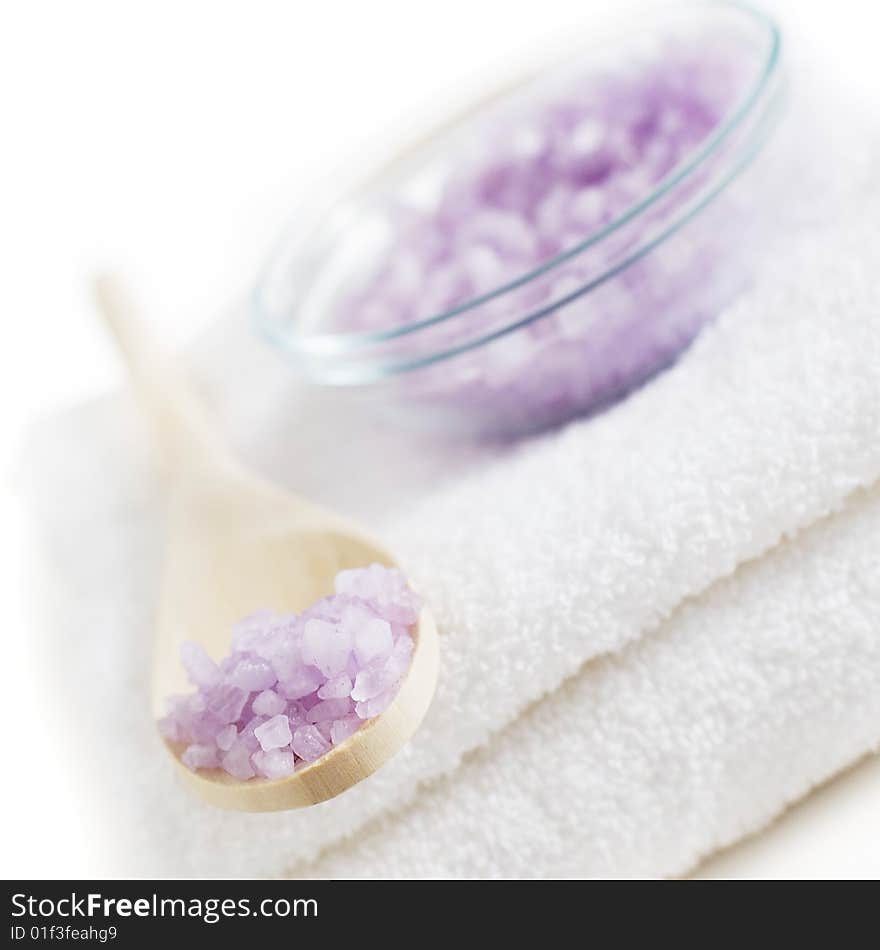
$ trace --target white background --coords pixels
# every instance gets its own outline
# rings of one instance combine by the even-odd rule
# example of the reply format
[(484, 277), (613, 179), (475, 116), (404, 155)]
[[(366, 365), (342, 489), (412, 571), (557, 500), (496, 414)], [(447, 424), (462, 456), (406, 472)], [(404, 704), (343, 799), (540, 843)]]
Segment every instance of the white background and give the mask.
[[(0, 3), (0, 296), (3, 336), (0, 345), (0, 460), (3, 466), (0, 559), (5, 635), (2, 686), (4, 717), (2, 756), (3, 877), (86, 875), (93, 870), (91, 843), (83, 839), (65, 795), (65, 777), (53, 768), (53, 734), (38, 676), (28, 657), (28, 524), (15, 474), (21, 435), (34, 417), (117, 384), (122, 375), (91, 311), (86, 279), (97, 267), (112, 266), (126, 274), (150, 317), (173, 344), (182, 344), (247, 286), (294, 203), (333, 168), (357, 163), (361, 151), (487, 82), (506, 60), (575, 30), (588, 36), (591, 22), (612, 4), (585, 0), (488, 0), (313, 2), (57, 2)], [(730, 876), (880, 876), (880, 762), (875, 757), (813, 796), (769, 831), (711, 862), (702, 873)], [(826, 71), (880, 111), (880, 74), (875, 57), (880, 18), (874, 0), (778, 0), (791, 35)]]

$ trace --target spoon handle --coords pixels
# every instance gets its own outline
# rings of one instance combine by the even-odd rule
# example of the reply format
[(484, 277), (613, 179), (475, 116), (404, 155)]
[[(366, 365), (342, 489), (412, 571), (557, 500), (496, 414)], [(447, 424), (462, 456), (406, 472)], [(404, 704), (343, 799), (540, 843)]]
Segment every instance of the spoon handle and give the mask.
[(152, 423), (166, 464), (172, 469), (190, 465), (204, 466), (206, 461), (219, 459), (227, 453), (201, 402), (186, 379), (145, 331), (128, 294), (116, 279), (108, 275), (101, 275), (95, 280), (94, 291), (99, 310), (125, 361), (141, 407)]

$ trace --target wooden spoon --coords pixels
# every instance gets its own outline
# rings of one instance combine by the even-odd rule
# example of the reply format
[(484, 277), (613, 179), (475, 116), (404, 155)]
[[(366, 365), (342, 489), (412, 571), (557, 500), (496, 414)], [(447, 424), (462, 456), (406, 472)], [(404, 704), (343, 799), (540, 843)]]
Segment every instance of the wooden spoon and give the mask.
[[(167, 696), (189, 691), (179, 656), (180, 643), (189, 639), (200, 643), (215, 660), (228, 654), (233, 623), (265, 606), (279, 612), (299, 612), (332, 592), (334, 576), (341, 570), (378, 562), (390, 567), (397, 562), (383, 547), (335, 514), (253, 475), (235, 461), (209, 424), (203, 409), (184, 379), (145, 338), (121, 289), (108, 277), (96, 281), (97, 301), (128, 365), (137, 393), (155, 425), (169, 473), (169, 505), (167, 553), (157, 625), (151, 706), (156, 719), (164, 714)], [(246, 811), (271, 811), (309, 806), (336, 796), (377, 770), (414, 734), (425, 714), (435, 691), (438, 666), (438, 634), (430, 611), (423, 607), (414, 635), (415, 645), (409, 669), (396, 696), (386, 710), (319, 759), (284, 779), (239, 781), (221, 769), (192, 771), (180, 762), (181, 745), (166, 743), (187, 779), (204, 800), (219, 807)]]

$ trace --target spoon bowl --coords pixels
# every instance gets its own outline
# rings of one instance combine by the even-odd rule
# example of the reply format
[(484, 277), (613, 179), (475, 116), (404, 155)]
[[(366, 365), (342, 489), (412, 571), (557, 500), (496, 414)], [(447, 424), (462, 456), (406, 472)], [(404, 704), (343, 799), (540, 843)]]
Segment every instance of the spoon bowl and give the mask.
[[(156, 720), (164, 714), (167, 697), (190, 690), (180, 659), (180, 645), (186, 641), (197, 641), (215, 661), (227, 654), (233, 624), (259, 609), (268, 608), (280, 613), (298, 613), (332, 593), (334, 578), (340, 571), (375, 563), (391, 567), (400, 566), (386, 549), (338, 515), (250, 473), (227, 452), (186, 381), (145, 338), (120, 287), (104, 277), (96, 285), (98, 304), (124, 355), (141, 401), (153, 422), (168, 470), (167, 547), (156, 629), (151, 705)], [(245, 811), (272, 811), (304, 807), (334, 797), (376, 771), (415, 733), (429, 706), (435, 689), (438, 669), (438, 634), (429, 608), (423, 607), (413, 633), (414, 647), (410, 665), (391, 704), (379, 716), (368, 720), (343, 743), (284, 779), (240, 781), (221, 769), (191, 770), (179, 759), (185, 745), (164, 741), (189, 783), (203, 800), (218, 807)]]

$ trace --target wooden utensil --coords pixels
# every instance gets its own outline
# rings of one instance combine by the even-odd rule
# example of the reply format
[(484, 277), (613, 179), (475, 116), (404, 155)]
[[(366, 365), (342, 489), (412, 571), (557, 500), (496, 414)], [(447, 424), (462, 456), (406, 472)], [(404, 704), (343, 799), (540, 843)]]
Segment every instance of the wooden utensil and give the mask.
[[(265, 606), (279, 612), (299, 612), (333, 591), (333, 580), (338, 571), (377, 562), (392, 567), (396, 559), (378, 543), (340, 517), (249, 472), (230, 455), (185, 379), (147, 338), (121, 288), (108, 277), (95, 282), (98, 305), (125, 358), (140, 401), (153, 422), (169, 472), (167, 554), (157, 621), (152, 688), (152, 714), (163, 716), (168, 695), (189, 691), (179, 656), (180, 643), (189, 639), (200, 643), (215, 660), (228, 653), (233, 623)], [(409, 669), (390, 707), (328, 753), (285, 779), (238, 781), (221, 769), (192, 771), (180, 762), (181, 746), (165, 742), (188, 781), (205, 801), (223, 808), (250, 811), (274, 811), (312, 805), (338, 795), (378, 769), (416, 732), (435, 691), (439, 655), (436, 627), (428, 607), (424, 607), (414, 633), (415, 646)]]

